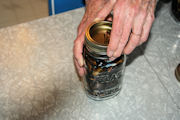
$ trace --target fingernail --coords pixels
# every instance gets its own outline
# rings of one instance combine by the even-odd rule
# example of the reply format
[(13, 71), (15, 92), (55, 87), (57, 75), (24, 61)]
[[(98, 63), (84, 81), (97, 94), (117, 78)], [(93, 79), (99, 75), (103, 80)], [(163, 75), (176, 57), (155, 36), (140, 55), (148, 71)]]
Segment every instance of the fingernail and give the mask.
[(82, 68), (83, 64), (83, 59), (81, 59), (79, 60), (78, 61), (79, 64)]
[(143, 44), (143, 42), (139, 42), (139, 46)]
[(102, 19), (98, 18), (96, 18), (94, 19), (95, 23), (96, 21), (100, 21)]
[(114, 52), (113, 57), (117, 56), (117, 52)]
[(121, 56), (122, 53), (114, 52), (113, 57), (116, 58), (120, 56)]
[(112, 57), (108, 59), (111, 61), (114, 61), (115, 59), (116, 58)]
[(109, 57), (112, 57), (113, 53), (113, 51), (110, 51), (107, 53)]

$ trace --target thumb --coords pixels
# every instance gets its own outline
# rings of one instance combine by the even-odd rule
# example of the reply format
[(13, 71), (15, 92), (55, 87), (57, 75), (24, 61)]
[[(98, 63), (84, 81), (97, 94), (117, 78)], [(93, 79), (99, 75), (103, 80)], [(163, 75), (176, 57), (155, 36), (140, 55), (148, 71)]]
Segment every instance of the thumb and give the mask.
[(74, 57), (77, 61), (80, 67), (81, 66), (82, 68), (83, 64), (83, 58), (82, 54), (83, 50), (84, 36), (84, 32), (82, 32), (76, 39), (74, 42), (74, 46), (73, 50), (74, 54)]

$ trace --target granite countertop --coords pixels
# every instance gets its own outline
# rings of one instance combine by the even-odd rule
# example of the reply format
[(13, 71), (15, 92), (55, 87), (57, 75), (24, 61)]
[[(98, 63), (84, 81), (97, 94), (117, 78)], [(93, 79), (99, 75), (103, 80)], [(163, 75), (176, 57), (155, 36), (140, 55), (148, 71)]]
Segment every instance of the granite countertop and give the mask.
[(180, 61), (180, 25), (174, 22), (174, 21), (170, 15), (170, 4), (163, 4), (163, 7), (157, 12), (157, 16), (152, 29), (148, 42), (137, 48), (133, 53), (129, 55), (124, 78), (123, 88), (119, 95), (110, 100), (100, 101), (94, 101), (86, 97), (81, 84), (74, 69), (72, 55), (73, 42), (76, 36), (76, 30), (84, 12), (84, 8), (82, 8), (61, 14), (21, 24), (5, 28), (0, 29), (0, 113), (0, 120), (180, 120), (180, 84), (176, 79), (173, 72)]

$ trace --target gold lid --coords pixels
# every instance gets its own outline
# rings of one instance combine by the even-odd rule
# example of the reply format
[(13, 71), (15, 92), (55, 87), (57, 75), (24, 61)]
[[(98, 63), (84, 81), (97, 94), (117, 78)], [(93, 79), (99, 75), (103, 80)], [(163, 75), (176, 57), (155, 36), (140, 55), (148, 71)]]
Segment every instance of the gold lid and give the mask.
[(86, 48), (92, 52), (102, 55), (106, 55), (107, 49), (107, 47), (109, 43), (111, 30), (112, 26), (112, 22), (106, 21), (98, 21), (93, 23), (88, 27), (86, 31), (85, 42)]

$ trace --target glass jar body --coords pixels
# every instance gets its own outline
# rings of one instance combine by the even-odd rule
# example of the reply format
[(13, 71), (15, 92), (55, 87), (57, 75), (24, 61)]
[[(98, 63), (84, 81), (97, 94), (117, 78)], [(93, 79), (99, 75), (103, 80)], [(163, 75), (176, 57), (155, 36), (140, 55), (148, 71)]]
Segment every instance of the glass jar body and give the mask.
[(172, 7), (171, 7), (174, 19), (179, 23), (180, 23), (180, 0), (173, 0), (172, 3)]
[(105, 55), (99, 55), (88, 50), (86, 46), (84, 46), (83, 51), (83, 55), (85, 62), (86, 73), (83, 80), (85, 91), (88, 97), (89, 97), (95, 100), (101, 100), (108, 99), (112, 97), (117, 95), (120, 91), (121, 90), (124, 73), (126, 61), (126, 55), (123, 55), (116, 59), (112, 61)]

